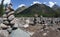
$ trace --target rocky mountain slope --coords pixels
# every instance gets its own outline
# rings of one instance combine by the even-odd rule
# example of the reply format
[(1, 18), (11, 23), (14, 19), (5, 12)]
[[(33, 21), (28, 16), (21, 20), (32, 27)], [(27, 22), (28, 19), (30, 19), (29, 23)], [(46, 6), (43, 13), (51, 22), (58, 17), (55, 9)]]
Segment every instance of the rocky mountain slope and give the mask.
[(55, 11), (51, 8), (48, 6), (44, 4), (35, 4), (22, 11), (14, 14), (17, 14), (15, 16), (19, 17), (22, 16), (35, 16), (33, 15), (38, 14), (40, 17), (40, 15), (47, 16), (52, 17), (50, 16), (55, 16), (56, 12), (57, 11)]

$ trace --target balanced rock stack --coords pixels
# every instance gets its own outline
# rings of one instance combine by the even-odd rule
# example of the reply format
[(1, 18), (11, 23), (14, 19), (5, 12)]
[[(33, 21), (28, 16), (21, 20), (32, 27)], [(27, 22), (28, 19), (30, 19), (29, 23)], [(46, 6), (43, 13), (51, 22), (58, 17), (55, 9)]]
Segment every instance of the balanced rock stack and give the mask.
[(14, 9), (12, 9), (12, 4), (10, 4), (6, 7), (5, 12), (5, 14), (3, 16), (3, 24), (5, 24), (7, 26), (13, 27), (14, 23), (11, 22), (14, 20), (15, 16), (13, 15), (14, 13)]

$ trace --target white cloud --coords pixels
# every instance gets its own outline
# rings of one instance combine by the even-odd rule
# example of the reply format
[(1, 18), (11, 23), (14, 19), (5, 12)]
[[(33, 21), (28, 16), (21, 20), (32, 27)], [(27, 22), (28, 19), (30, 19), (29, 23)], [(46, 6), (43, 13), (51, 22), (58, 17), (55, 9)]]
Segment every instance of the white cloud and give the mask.
[[(4, 0), (4, 4), (8, 4), (11, 3), (11, 0)], [(0, 5), (1, 3), (1, 1), (3, 0), (0, 0)]]
[(57, 3), (55, 2), (53, 2), (49, 1), (49, 5), (47, 5), (51, 7), (55, 4)]
[(43, 4), (46, 4), (48, 2), (43, 2)]
[(32, 1), (34, 2), (30, 5), (37, 4), (35, 3), (41, 4), (41, 2), (37, 1)]
[(33, 4), (37, 4), (35, 3), (42, 4), (38, 1), (34, 1)]
[(17, 7), (27, 6), (25, 4), (22, 4)]

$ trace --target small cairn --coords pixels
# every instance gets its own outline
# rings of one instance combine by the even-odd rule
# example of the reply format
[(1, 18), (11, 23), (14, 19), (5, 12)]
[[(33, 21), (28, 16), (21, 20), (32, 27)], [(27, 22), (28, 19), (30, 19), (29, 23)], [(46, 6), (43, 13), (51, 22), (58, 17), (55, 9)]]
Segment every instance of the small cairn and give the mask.
[(5, 14), (3, 16), (3, 23), (1, 23), (1, 29), (3, 30), (7, 30), (9, 33), (10, 34), (12, 30), (15, 30), (16, 28), (15, 26), (14, 28), (16, 21), (15, 23), (16, 20), (14, 14), (14, 9), (12, 9), (12, 4), (11, 3), (7, 5), (5, 9)]
[(12, 4), (11, 3), (6, 7), (5, 12), (5, 14), (3, 16), (3, 24), (8, 25), (6, 26), (11, 26), (11, 27), (15, 24), (11, 22), (13, 21), (12, 20), (16, 17), (12, 14), (14, 14), (14, 9), (12, 9)]
[[(17, 29), (17, 27), (15, 27), (17, 24), (16, 24), (16, 20), (14, 15), (14, 9), (12, 9), (12, 4), (11, 3), (6, 6), (6, 8), (5, 8), (5, 14), (3, 15), (3, 22), (0, 24), (0, 32), (1, 32), (0, 35), (5, 37), (6, 36), (6, 37), (9, 37), (9, 34), (11, 34), (12, 30), (16, 30)], [(4, 34), (6, 34), (5, 36)], [(15, 25), (16, 24), (16, 25)], [(1, 34), (2, 33), (2, 34)]]

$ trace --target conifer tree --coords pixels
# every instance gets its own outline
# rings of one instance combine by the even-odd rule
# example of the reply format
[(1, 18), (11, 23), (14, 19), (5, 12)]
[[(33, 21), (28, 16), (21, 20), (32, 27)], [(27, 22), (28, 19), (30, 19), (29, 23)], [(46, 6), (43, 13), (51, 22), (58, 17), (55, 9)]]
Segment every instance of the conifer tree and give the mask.
[(0, 6), (0, 18), (4, 13), (4, 5), (3, 4), (4, 0), (2, 0)]

